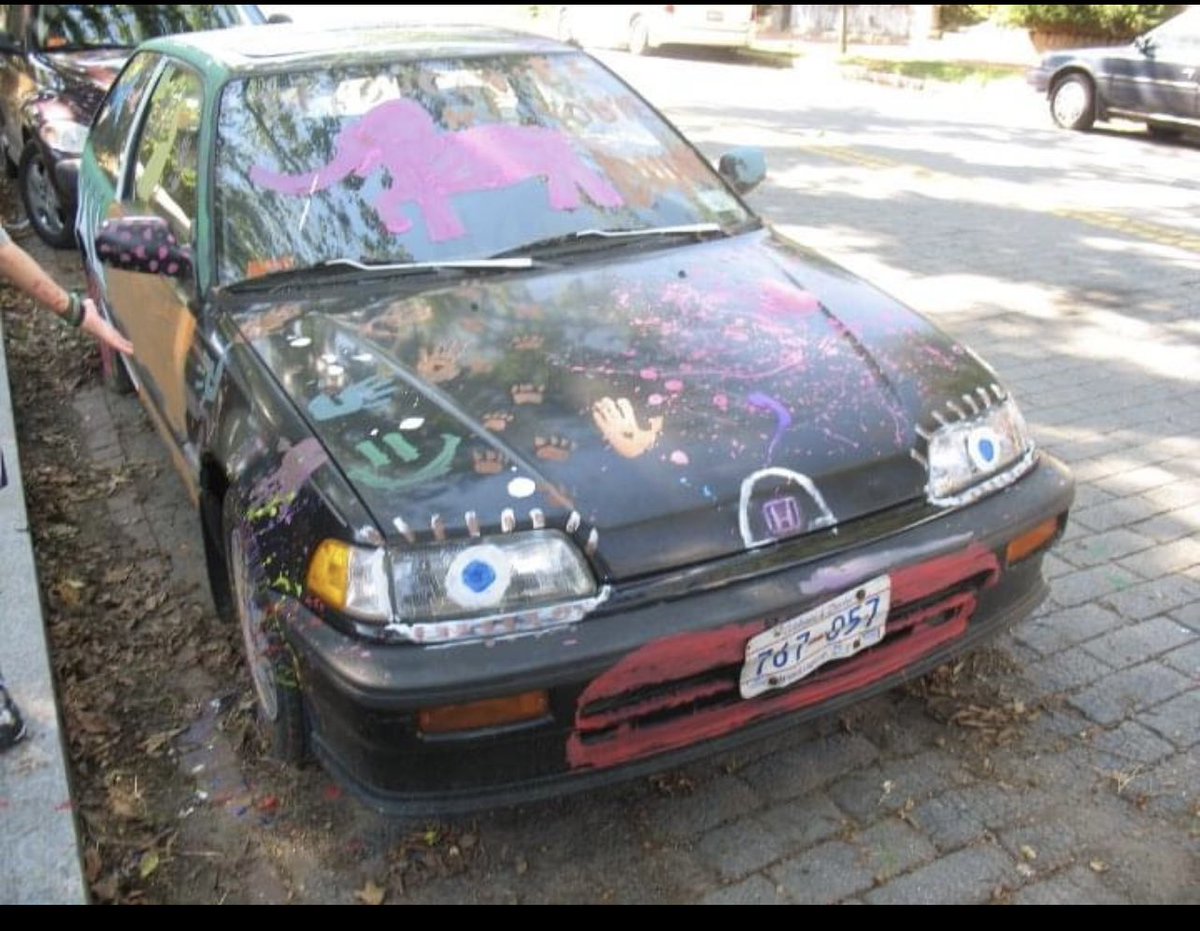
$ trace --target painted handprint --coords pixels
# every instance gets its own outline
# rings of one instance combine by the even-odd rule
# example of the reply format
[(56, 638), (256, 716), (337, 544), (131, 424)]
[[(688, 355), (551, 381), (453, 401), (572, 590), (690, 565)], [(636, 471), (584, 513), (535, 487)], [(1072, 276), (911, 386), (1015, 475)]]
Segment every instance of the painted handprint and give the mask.
[(420, 375), (427, 380), (434, 383), (439, 383), (452, 380), (460, 374), (459, 358), (462, 352), (462, 347), (456, 344), (443, 344), (431, 350), (425, 347), (421, 349), (417, 365), (417, 370)]
[(611, 397), (604, 397), (593, 405), (593, 418), (597, 427), (616, 452), (625, 458), (635, 458), (643, 454), (655, 445), (662, 431), (664, 421), (661, 416), (648, 418), (648, 427), (642, 427), (629, 399), (623, 398), (614, 401)]
[(375, 376), (349, 386), (334, 396), (324, 393), (318, 395), (309, 402), (309, 414), (317, 421), (327, 421), (363, 410), (375, 409), (387, 405), (396, 388), (393, 377), (385, 376)]
[(535, 452), (538, 458), (550, 461), (564, 462), (568, 460), (575, 448), (574, 442), (566, 438), (558, 436), (543, 437), (539, 436), (534, 439)]
[(492, 432), (503, 432), (513, 420), (513, 416), (511, 413), (502, 411), (494, 411), (483, 414), (482, 421), (485, 427)]
[(502, 454), (494, 450), (474, 450), (472, 454), (474, 471), (478, 474), (484, 474), (488, 475), (501, 473), (506, 463), (506, 459)]
[(545, 385), (523, 384), (518, 384), (511, 387), (511, 393), (514, 403), (519, 405), (530, 404), (542, 404), (545, 390)]

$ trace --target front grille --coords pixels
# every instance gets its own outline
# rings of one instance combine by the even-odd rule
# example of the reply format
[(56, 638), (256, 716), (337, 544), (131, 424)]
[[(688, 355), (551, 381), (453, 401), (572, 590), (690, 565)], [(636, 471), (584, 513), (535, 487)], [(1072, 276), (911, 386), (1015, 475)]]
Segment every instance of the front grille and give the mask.
[(581, 696), (567, 755), (573, 766), (608, 766), (728, 733), (756, 719), (821, 703), (891, 675), (964, 633), (975, 610), (978, 590), (994, 582), (1000, 569), (993, 553), (981, 549), (892, 572), (892, 604), (883, 641), (853, 656), (828, 663), (794, 685), (747, 700), (740, 698), (739, 685), (746, 640), (785, 617), (676, 637), (654, 643), (634, 653), (592, 683)]

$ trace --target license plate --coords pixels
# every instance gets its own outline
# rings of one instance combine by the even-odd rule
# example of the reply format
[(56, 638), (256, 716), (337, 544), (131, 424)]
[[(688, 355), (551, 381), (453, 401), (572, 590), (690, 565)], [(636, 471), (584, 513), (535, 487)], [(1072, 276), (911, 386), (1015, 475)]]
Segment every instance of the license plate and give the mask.
[(771, 690), (782, 688), (807, 676), (826, 663), (851, 656), (883, 639), (890, 602), (890, 577), (883, 574), (802, 614), (761, 633), (748, 641), (740, 681), (740, 691), (743, 698), (750, 698)]

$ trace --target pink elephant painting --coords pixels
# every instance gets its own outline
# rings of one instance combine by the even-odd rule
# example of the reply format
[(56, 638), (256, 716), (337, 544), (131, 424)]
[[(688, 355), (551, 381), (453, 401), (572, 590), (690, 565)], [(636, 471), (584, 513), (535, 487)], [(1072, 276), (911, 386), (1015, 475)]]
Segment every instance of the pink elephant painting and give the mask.
[(332, 161), (317, 170), (300, 174), (283, 174), (255, 165), (249, 175), (256, 184), (284, 194), (302, 196), (325, 190), (353, 174), (365, 178), (383, 167), (390, 174), (391, 185), (378, 196), (375, 207), (389, 232), (405, 233), (413, 226), (401, 208), (414, 202), (424, 217), (431, 241), (445, 241), (465, 235), (466, 230), (452, 206), (453, 195), (504, 188), (535, 177), (545, 178), (550, 208), (569, 211), (582, 205), (580, 190), (598, 207), (620, 207), (624, 203), (620, 194), (578, 156), (562, 133), (545, 127), (490, 124), (453, 131), (440, 131), (427, 110), (416, 102), (402, 98), (379, 104), (340, 131)]

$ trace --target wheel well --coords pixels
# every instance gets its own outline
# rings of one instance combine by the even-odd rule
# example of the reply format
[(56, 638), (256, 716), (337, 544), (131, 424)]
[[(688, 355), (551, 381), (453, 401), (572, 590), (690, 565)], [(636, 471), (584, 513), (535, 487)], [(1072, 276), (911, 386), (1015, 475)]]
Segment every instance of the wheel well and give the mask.
[(1052, 95), (1063, 82), (1069, 78), (1075, 76), (1080, 76), (1086, 79), (1091, 86), (1094, 94), (1096, 83), (1094, 79), (1086, 69), (1075, 66), (1066, 68), (1055, 75), (1052, 79), (1049, 85), (1049, 94)]
[(229, 488), (229, 481), (223, 466), (210, 454), (202, 460), (199, 479), (201, 528), (207, 568), (214, 601), (219, 614), (225, 615), (231, 603), (231, 595), (226, 567), (226, 557), (222, 523), (224, 500)]

